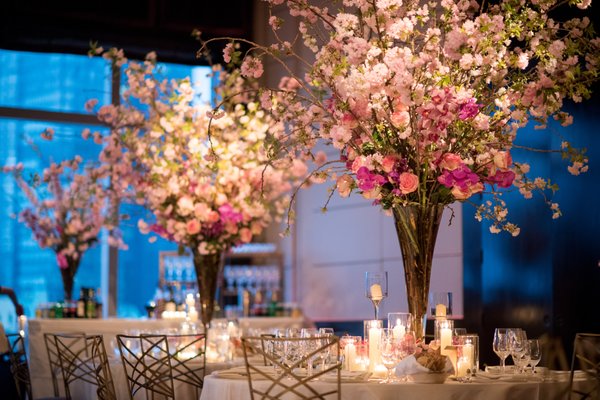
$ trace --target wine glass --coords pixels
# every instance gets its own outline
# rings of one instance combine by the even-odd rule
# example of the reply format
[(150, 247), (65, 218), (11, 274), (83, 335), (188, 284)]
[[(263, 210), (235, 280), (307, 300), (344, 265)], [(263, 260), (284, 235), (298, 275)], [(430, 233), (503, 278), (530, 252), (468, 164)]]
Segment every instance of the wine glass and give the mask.
[(382, 330), (380, 349), (381, 358), (382, 364), (387, 368), (387, 378), (380, 383), (393, 383), (394, 379), (392, 371), (401, 359), (400, 342), (402, 339), (395, 335), (393, 329), (386, 328)]
[(527, 339), (526, 332), (519, 328), (508, 329), (509, 347), (510, 353), (514, 363), (517, 369), (517, 373), (522, 373), (529, 362), (529, 352)]
[(306, 372), (307, 370), (307, 376), (313, 376), (313, 366), (315, 361), (320, 357), (319, 353), (311, 354), (314, 352), (321, 346), (321, 340), (317, 339), (322, 336), (319, 332), (319, 330), (314, 328), (302, 328), (300, 336), (302, 338), (307, 338), (314, 339), (303, 342), (304, 347), (300, 350), (304, 353), (304, 355), (307, 359)]
[(532, 373), (536, 374), (535, 373), (535, 369), (536, 365), (540, 362), (542, 354), (542, 350), (538, 339), (530, 339), (529, 341), (528, 339), (530, 353), (529, 364), (532, 368)]
[[(323, 328), (319, 328), (318, 332), (320, 336), (327, 338), (334, 336), (334, 329), (329, 327), (321, 327)], [(322, 353), (324, 353), (322, 359), (322, 370), (324, 370), (327, 363), (328, 363), (331, 353), (333, 346), (333, 345), (326, 347), (326, 350)]]
[(387, 297), (388, 291), (388, 276), (387, 272), (366, 272), (365, 277), (365, 281), (366, 297), (372, 301), (374, 307), (375, 315), (375, 320), (378, 320), (379, 310), (379, 306), (382, 300)]
[(494, 333), (493, 344), (493, 349), (495, 353), (496, 353), (500, 360), (500, 365), (502, 373), (505, 373), (505, 361), (510, 353), (508, 339), (508, 328), (496, 328)]

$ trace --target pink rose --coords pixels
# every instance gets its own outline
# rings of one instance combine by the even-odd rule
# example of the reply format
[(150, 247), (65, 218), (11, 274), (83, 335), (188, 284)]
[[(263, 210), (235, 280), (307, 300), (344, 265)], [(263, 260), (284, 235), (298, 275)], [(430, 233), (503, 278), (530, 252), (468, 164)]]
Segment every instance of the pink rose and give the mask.
[(477, 184), (467, 186), (464, 190), (458, 186), (454, 186), (451, 191), (454, 197), (458, 200), (465, 200), (472, 196), (472, 195), (483, 191), (483, 185), (481, 182), (475, 183)]
[(240, 240), (244, 243), (248, 243), (251, 241), (252, 237), (252, 232), (250, 229), (246, 228), (243, 228), (239, 230)]
[(403, 195), (404, 194), (408, 194), (413, 192), (417, 189), (419, 182), (418, 176), (411, 173), (405, 172), (400, 175), (399, 180), (399, 187)]
[(494, 155), (494, 165), (498, 168), (503, 169), (507, 169), (512, 163), (512, 158), (509, 151), (500, 151)]
[(194, 219), (187, 221), (186, 228), (187, 234), (192, 235), (194, 235), (200, 232), (201, 226), (199, 221), (195, 219)]
[(218, 212), (211, 210), (207, 215), (207, 219), (206, 217), (207, 222), (212, 223), (218, 222), (220, 218), (220, 214)]
[(460, 156), (453, 153), (445, 153), (442, 157), (440, 162), (439, 164), (440, 168), (449, 170), (451, 171), (457, 169), (463, 162)]
[(338, 178), (336, 183), (338, 192), (339, 193), (341, 197), (347, 197), (349, 196), (354, 185), (354, 181), (352, 177), (349, 175), (343, 175)]
[(397, 157), (388, 155), (384, 157), (381, 164), (384, 171), (384, 172), (389, 173), (392, 171), (397, 161)]

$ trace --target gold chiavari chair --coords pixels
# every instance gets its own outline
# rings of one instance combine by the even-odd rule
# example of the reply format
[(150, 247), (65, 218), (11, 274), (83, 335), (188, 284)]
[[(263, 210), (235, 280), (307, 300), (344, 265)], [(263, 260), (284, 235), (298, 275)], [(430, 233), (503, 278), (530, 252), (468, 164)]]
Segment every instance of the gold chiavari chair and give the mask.
[[(575, 338), (569, 387), (570, 389), (569, 398), (581, 400), (600, 400), (600, 334), (584, 333), (577, 333)], [(575, 370), (581, 370), (587, 379), (584, 385), (575, 387), (574, 382)]]
[(18, 399), (32, 399), (32, 391), (27, 358), (25, 350), (24, 337), (20, 334), (6, 334), (9, 344), (9, 348), (10, 368), (17, 391)]
[[(338, 350), (336, 354), (339, 354), (339, 337), (334, 336), (328, 336), (304, 338), (282, 338), (248, 337), (242, 338), (242, 345), (249, 386), (252, 399), (269, 400), (278, 399), (288, 394), (294, 395), (303, 400), (322, 400), (341, 399), (341, 361), (336, 357), (334, 364), (326, 364), (324, 368), (317, 370), (309, 376), (303, 367), (314, 361), (319, 355), (325, 355), (331, 347)], [(267, 372), (263, 366), (252, 365), (251, 358), (256, 354), (262, 355), (274, 368), (273, 372)], [(319, 386), (314, 384), (325, 376), (329, 377), (333, 375), (333, 385)]]
[[(64, 392), (63, 382), (58, 352), (56, 346), (56, 342), (52, 333), (44, 333), (44, 341), (48, 358), (50, 369), (53, 387), (54, 396), (59, 396), (61, 392)], [(86, 334), (83, 332), (71, 332), (69, 334), (82, 335)]]
[(116, 394), (105, 348), (102, 335), (70, 334), (48, 334), (48, 338), (54, 342), (54, 347), (58, 355), (58, 365), (62, 375), (66, 399), (72, 399), (71, 390), (71, 384), (77, 381), (82, 381), (96, 386), (96, 392), (99, 400), (116, 400)]
[(135, 399), (137, 395), (144, 394), (147, 399), (158, 397), (169, 399), (176, 399), (174, 382), (179, 382), (192, 386), (195, 392), (195, 398), (199, 398), (199, 393), (203, 385), (206, 362), (205, 355), (206, 343), (204, 334), (180, 335), (156, 335), (145, 334), (136, 336), (128, 335), (117, 335), (117, 341), (121, 355), (123, 366), (127, 376), (128, 387), (131, 400)]

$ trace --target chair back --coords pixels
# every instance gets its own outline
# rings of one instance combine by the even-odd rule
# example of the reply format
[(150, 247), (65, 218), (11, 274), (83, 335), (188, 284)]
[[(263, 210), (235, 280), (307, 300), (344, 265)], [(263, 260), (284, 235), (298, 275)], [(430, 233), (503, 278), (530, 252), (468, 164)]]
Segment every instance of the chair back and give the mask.
[(76, 381), (81, 381), (89, 383), (97, 387), (97, 396), (99, 400), (116, 400), (116, 394), (105, 348), (102, 335), (70, 334), (48, 334), (47, 339), (54, 341), (54, 348), (58, 354), (58, 366), (62, 374), (66, 399), (72, 399), (70, 384)]
[(205, 370), (205, 355), (206, 343), (204, 334), (182, 335), (150, 335), (144, 334), (135, 336), (129, 335), (116, 335), (123, 365), (127, 378), (129, 393), (132, 400), (139, 394), (145, 394), (145, 398), (153, 398), (159, 396), (169, 399), (175, 399), (174, 380), (193, 387), (198, 398), (201, 387), (202, 389)]
[[(324, 400), (341, 399), (341, 362), (337, 356), (333, 363), (323, 363), (323, 368), (313, 371), (312, 375), (307, 374), (309, 364), (332, 353), (339, 354), (339, 338), (332, 335), (307, 338), (280, 338), (258, 337), (242, 337), (242, 344), (249, 386), (252, 400), (258, 399), (262, 400), (282, 398), (288, 394), (304, 400)], [(261, 356), (273, 367), (273, 371), (266, 370), (264, 366), (251, 364), (250, 359), (257, 354)], [(332, 385), (315, 384), (326, 376)]]
[(7, 334), (6, 337), (8, 340), (9, 345), (8, 350), (10, 361), (10, 368), (16, 388), (19, 399), (32, 399), (32, 392), (31, 383), (25, 346), (24, 339), (21, 334)]
[[(584, 333), (577, 333), (575, 337), (569, 388), (570, 388), (570, 399), (587, 400), (600, 400), (600, 334)], [(587, 381), (582, 385), (574, 385), (575, 370), (581, 370), (585, 376)]]

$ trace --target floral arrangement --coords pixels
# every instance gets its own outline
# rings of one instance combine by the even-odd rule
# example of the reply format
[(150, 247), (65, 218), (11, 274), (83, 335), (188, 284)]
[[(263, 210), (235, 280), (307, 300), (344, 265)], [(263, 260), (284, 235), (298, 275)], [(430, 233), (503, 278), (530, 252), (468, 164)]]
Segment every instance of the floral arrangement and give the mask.
[[(286, 193), (291, 187), (290, 182), (306, 173), (307, 168), (302, 161), (280, 158), (275, 162), (270, 161), (275, 150), (265, 145), (269, 136), (282, 134), (283, 126), (262, 110), (258, 102), (251, 95), (257, 91), (238, 73), (228, 73), (217, 68), (213, 69), (218, 79), (217, 94), (222, 101), (215, 107), (194, 102), (195, 93), (188, 79), (174, 81), (160, 80), (155, 54), (151, 52), (143, 62), (129, 61), (125, 69), (127, 88), (123, 94), (123, 103), (118, 106), (106, 105), (97, 110), (98, 118), (112, 128), (112, 140), (119, 142), (127, 149), (126, 157), (136, 172), (135, 178), (130, 180), (138, 203), (146, 206), (153, 213), (150, 218), (139, 220), (138, 225), (142, 232), (155, 234), (201, 254), (219, 253), (236, 244), (249, 242), (272, 222), (274, 216), (279, 216), (285, 211)], [(105, 57), (121, 66), (128, 62), (121, 51), (113, 49), (103, 53)], [(95, 109), (92, 101), (89, 109)]]
[[(71, 299), (72, 282), (80, 263), (83, 254), (98, 241), (98, 237), (102, 228), (110, 229), (109, 244), (113, 246), (125, 247), (120, 236), (111, 206), (116, 192), (105, 186), (112, 169), (106, 165), (100, 166), (82, 166), (82, 158), (77, 156), (73, 159), (51, 164), (41, 175), (34, 174), (29, 181), (24, 178), (24, 169), (21, 163), (14, 166), (4, 166), (3, 171), (14, 175), (17, 183), (31, 204), (19, 213), (18, 217), (32, 232), (40, 247), (52, 249), (56, 254), (56, 259), (65, 283), (65, 299)], [(52, 139), (52, 130), (47, 130), (41, 135), (47, 139)]]
[(447, 367), (447, 357), (441, 354), (439, 347), (435, 348), (429, 345), (425, 344), (425, 342), (418, 342), (414, 356), (416, 360), (419, 364), (433, 372), (441, 372), (446, 371)]
[[(548, 14), (566, 2), (551, 0), (528, 2), (505, 0), (490, 3), (464, 0), (451, 1), (343, 0), (321, 7), (304, 0), (286, 0), (290, 15), (299, 19), (299, 34), (294, 38), (286, 41), (281, 27), (286, 23), (281, 12), (272, 12), (269, 22), (278, 41), (268, 46), (229, 37), (223, 52), (226, 63), (239, 63), (244, 76), (260, 77), (263, 72), (262, 58), (275, 57), (287, 72), (277, 89), (261, 90), (261, 103), (275, 118), (288, 124), (290, 132), (279, 141), (281, 145), (304, 160), (313, 160), (317, 164), (309, 179), (335, 181), (333, 191), (346, 198), (353, 190), (387, 210), (397, 206), (435, 204), (444, 205), (467, 200), (477, 193), (490, 192), (492, 199), (477, 207), (476, 218), (491, 220), (490, 230), (495, 233), (505, 230), (517, 236), (520, 229), (507, 219), (508, 210), (501, 196), (506, 190), (517, 190), (527, 199), (536, 191), (541, 192), (555, 219), (562, 213), (550, 196), (559, 188), (548, 179), (530, 176), (528, 160), (513, 160), (512, 150), (520, 147), (516, 132), (531, 122), (543, 130), (551, 117), (566, 127), (573, 118), (563, 110), (564, 100), (581, 101), (590, 96), (589, 87), (597, 79), (600, 44), (587, 17), (558, 22)], [(561, 153), (570, 163), (568, 169), (574, 176), (587, 170), (587, 157), (564, 139), (561, 148), (544, 151)], [(314, 151), (322, 141), (339, 149), (340, 158), (328, 162)], [(288, 58), (306, 67), (305, 75), (290, 70)], [(585, 10), (591, 0), (571, 0), (569, 4)], [(271, 7), (282, 7), (283, 0), (266, 0)], [(238, 42), (243, 42), (251, 48), (242, 54)]]

